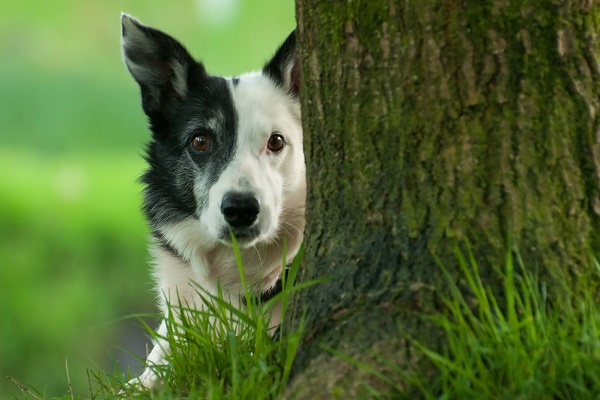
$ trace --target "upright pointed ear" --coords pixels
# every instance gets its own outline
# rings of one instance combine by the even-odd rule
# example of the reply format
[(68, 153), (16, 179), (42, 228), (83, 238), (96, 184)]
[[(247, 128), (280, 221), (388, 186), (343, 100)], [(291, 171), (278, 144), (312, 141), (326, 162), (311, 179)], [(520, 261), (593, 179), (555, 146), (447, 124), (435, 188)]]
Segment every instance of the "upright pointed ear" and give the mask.
[(188, 75), (193, 68), (200, 68), (204, 74), (203, 65), (196, 62), (182, 45), (170, 36), (160, 31), (144, 25), (132, 17), (123, 13), (121, 17), (122, 27), (122, 45), (123, 57), (128, 69), (141, 88), (143, 110), (147, 115), (152, 116), (173, 101), (184, 97), (188, 89)]
[(277, 51), (273, 58), (263, 67), (263, 74), (267, 76), (277, 84), (294, 96), (299, 95), (300, 85), (300, 72), (298, 59), (296, 49), (296, 33), (294, 29)]

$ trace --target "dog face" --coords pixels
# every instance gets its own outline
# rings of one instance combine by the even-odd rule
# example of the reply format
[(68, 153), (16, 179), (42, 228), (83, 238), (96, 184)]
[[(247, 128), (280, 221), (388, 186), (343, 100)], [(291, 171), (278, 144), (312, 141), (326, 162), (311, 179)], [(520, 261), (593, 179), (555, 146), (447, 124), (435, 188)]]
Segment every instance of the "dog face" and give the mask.
[[(211, 237), (217, 237), (221, 240), (230, 241), (230, 228), (233, 232), (241, 245), (252, 245), (258, 241), (269, 241), (276, 237), (284, 204), (290, 204), (290, 197), (298, 196), (298, 191), (303, 189), (304, 181), (304, 164), (302, 150), (302, 136), (298, 103), (278, 87), (273, 85), (270, 79), (261, 74), (242, 75), (237, 82), (232, 85), (232, 96), (237, 116), (237, 133), (231, 160), (227, 164), (215, 184), (211, 186), (206, 198), (207, 206), (199, 209), (200, 220)], [(202, 198), (206, 183), (200, 181), (196, 186), (196, 198)]]
[[(164, 33), (143, 25), (129, 16), (123, 16), (123, 53), (127, 67), (140, 86), (144, 111), (149, 117), (153, 138), (148, 147), (147, 156), (149, 167), (142, 179), (146, 186), (144, 207), (156, 235), (169, 236), (169, 227), (184, 224), (196, 240), (194, 245), (209, 248), (217, 244), (231, 244), (230, 229), (242, 248), (277, 241), (285, 229), (285, 218), (295, 206), (303, 209), (305, 193), (304, 162), (302, 147), (302, 134), (298, 96), (299, 75), (295, 55), (295, 37), (293, 32), (261, 71), (242, 75), (236, 78), (226, 78), (209, 75), (202, 64), (194, 60), (180, 43)], [(166, 238), (170, 243), (177, 242), (171, 237)]]

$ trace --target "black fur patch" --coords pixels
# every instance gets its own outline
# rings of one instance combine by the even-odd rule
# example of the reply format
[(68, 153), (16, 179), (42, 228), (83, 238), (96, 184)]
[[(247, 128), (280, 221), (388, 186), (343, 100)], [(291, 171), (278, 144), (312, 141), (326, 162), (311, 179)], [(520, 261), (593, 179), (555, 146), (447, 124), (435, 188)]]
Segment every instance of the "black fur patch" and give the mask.
[[(146, 158), (149, 167), (141, 179), (146, 186), (144, 209), (154, 226), (166, 222), (175, 222), (192, 216), (206, 206), (209, 187), (215, 182), (234, 156), (237, 126), (237, 117), (228, 83), (224, 78), (205, 76), (188, 76), (188, 90), (186, 96), (172, 109), (163, 111), (163, 124), (159, 127), (152, 123), (153, 139), (149, 146)], [(191, 146), (192, 139), (199, 134), (207, 136), (210, 141), (210, 151), (205, 154), (198, 154)], [(194, 182), (198, 177), (206, 182), (206, 196), (197, 198), (194, 192)]]
[[(141, 88), (143, 109), (149, 118), (152, 140), (147, 147), (146, 158), (149, 167), (140, 180), (144, 183), (144, 209), (154, 229), (166, 222), (176, 222), (193, 216), (205, 206), (209, 187), (215, 182), (234, 156), (237, 125), (237, 118), (229, 83), (224, 78), (207, 75), (203, 65), (192, 58), (183, 45), (170, 36), (158, 30), (148, 27), (129, 17), (124, 17), (123, 30), (124, 53), (126, 64)], [(209, 138), (210, 150), (202, 154), (194, 150), (191, 144), (195, 136), (201, 134)], [(206, 196), (194, 192), (194, 186), (200, 179), (206, 187)]]

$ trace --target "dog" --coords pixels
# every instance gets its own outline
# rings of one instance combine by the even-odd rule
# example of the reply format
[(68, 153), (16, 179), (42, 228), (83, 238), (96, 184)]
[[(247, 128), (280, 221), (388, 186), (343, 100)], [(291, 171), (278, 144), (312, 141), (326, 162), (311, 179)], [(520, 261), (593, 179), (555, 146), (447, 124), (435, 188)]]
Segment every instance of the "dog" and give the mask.
[[(156, 282), (161, 312), (167, 316), (169, 304), (184, 304), (198, 308), (204, 306), (197, 288), (216, 296), (220, 288), (224, 297), (236, 307), (244, 307), (243, 290), (231, 237), (232, 232), (238, 244), (248, 284), (259, 293), (269, 293), (277, 286), (282, 270), (284, 253), (290, 263), (298, 251), (303, 239), (306, 187), (299, 94), (300, 78), (295, 35), (293, 31), (261, 70), (234, 77), (221, 77), (208, 74), (203, 64), (193, 59), (184, 46), (171, 36), (141, 23), (130, 15), (122, 14), (122, 53), (125, 64), (141, 90), (142, 107), (149, 120), (152, 137), (146, 155), (148, 167), (142, 177), (144, 201), (143, 208), (151, 228), (150, 250), (153, 260), (153, 275)], [(146, 370), (135, 381), (145, 387), (153, 387), (158, 377), (149, 367), (154, 364), (163, 365), (169, 350), (166, 341), (158, 339), (148, 357)], [(269, 323), (270, 328), (278, 326), (280, 318), (275, 309)], [(167, 329), (164, 320), (157, 331), (159, 337), (166, 335)]]

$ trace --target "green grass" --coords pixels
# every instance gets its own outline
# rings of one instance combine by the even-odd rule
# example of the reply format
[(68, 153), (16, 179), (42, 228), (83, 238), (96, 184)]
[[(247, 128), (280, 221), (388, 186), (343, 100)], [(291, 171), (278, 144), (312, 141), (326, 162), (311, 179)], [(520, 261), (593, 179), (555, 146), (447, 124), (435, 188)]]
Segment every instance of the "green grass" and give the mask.
[[(595, 289), (600, 278), (600, 262), (592, 256), (588, 275), (581, 277), (577, 291), (565, 285), (561, 299), (551, 299), (547, 297), (544, 283), (533, 278), (521, 261), (509, 254), (504, 268), (497, 272), (503, 283), (502, 291), (494, 293), (481, 280), (478, 264), (469, 253), (456, 252), (460, 267), (459, 276), (450, 276), (442, 266), (450, 288), (450, 295), (444, 300), (445, 310), (435, 315), (424, 316), (445, 333), (447, 342), (443, 354), (427, 348), (416, 338), (409, 339), (435, 366), (437, 374), (428, 379), (393, 365), (380, 354), (374, 355), (393, 372), (384, 375), (371, 366), (352, 360), (336, 349), (328, 349), (334, 354), (388, 383), (391, 391), (383, 393), (369, 387), (372, 398), (407, 398), (403, 389), (407, 383), (416, 388), (424, 399), (595, 399), (600, 396), (600, 311)], [(120, 399), (125, 398), (179, 399), (196, 398), (225, 399), (277, 399), (283, 394), (290, 376), (292, 364), (302, 338), (302, 331), (287, 332), (272, 339), (268, 331), (267, 310), (276, 301), (283, 301), (285, 310), (290, 294), (316, 282), (293, 285), (300, 263), (301, 254), (294, 260), (291, 271), (284, 279), (284, 292), (266, 304), (258, 305), (251, 301), (245, 311), (236, 310), (219, 296), (214, 298), (198, 289), (204, 300), (204, 310), (190, 309), (181, 304), (174, 305), (167, 319), (169, 329), (164, 338), (175, 351), (169, 356), (168, 365), (153, 367), (165, 384), (153, 391), (134, 389), (125, 384), (132, 376), (118, 372), (96, 372), (90, 386), (90, 398)], [(245, 289), (246, 296), (252, 297), (252, 290)]]
[(161, 399), (184, 398), (198, 398), (247, 400), (277, 399), (285, 389), (303, 330), (277, 334), (274, 339), (268, 327), (269, 309), (277, 302), (282, 302), (284, 314), (290, 294), (316, 282), (294, 285), (300, 264), (301, 254), (299, 254), (283, 277), (283, 291), (264, 304), (255, 301), (253, 292), (244, 281), (243, 267), (238, 257), (238, 263), (248, 302), (245, 310), (238, 310), (223, 299), (223, 293), (213, 297), (201, 288), (197, 289), (203, 301), (202, 309), (190, 308), (184, 304), (172, 305), (170, 313), (167, 317), (167, 334), (163, 337), (169, 344), (169, 348), (178, 350), (168, 355), (168, 365), (151, 366), (164, 383), (159, 388), (149, 391), (125, 385), (130, 375), (95, 373), (98, 388), (94, 396), (100, 395), (106, 398), (154, 398)]
[[(544, 281), (536, 280), (519, 259), (509, 254), (503, 270), (497, 272), (503, 283), (502, 291), (494, 293), (481, 279), (478, 264), (469, 251), (465, 257), (458, 249), (456, 253), (460, 267), (460, 275), (451, 277), (442, 265), (451, 292), (444, 302), (446, 310), (440, 314), (424, 316), (442, 330), (446, 339), (445, 351), (441, 353), (422, 344), (418, 338), (410, 338), (411, 343), (430, 360), (436, 369), (434, 378), (425, 380), (422, 376), (431, 376), (431, 370), (420, 376), (413, 371), (407, 372), (385, 359), (385, 355), (374, 355), (395, 373), (385, 375), (369, 365), (355, 361), (334, 349), (328, 349), (334, 354), (386, 382), (397, 396), (379, 392), (372, 388), (373, 398), (406, 398), (402, 393), (406, 383), (413, 385), (424, 399), (464, 400), (501, 399), (600, 399), (600, 310), (598, 303), (597, 285), (600, 280), (600, 265), (596, 257), (591, 257), (588, 273), (581, 277), (576, 290), (565, 285), (561, 298), (548, 298)], [(455, 282), (460, 282), (461, 291)]]
[[(82, 398), (100, 399), (142, 398), (163, 399), (198, 398), (247, 400), (277, 399), (285, 390), (302, 333), (302, 328), (296, 331), (278, 333), (273, 338), (273, 331), (269, 330), (270, 309), (280, 301), (284, 315), (291, 294), (319, 281), (295, 284), (302, 254), (302, 249), (282, 278), (283, 291), (264, 304), (256, 300), (254, 291), (245, 283), (242, 263), (234, 239), (234, 244), (248, 305), (241, 311), (223, 299), (223, 293), (213, 297), (198, 286), (197, 291), (203, 302), (203, 307), (193, 308), (181, 303), (171, 305), (169, 314), (165, 319), (167, 323), (167, 335), (160, 337), (166, 340), (173, 351), (167, 357), (168, 364), (151, 366), (160, 378), (161, 385), (150, 390), (126, 384), (133, 376), (120, 370), (92, 372), (88, 371), (88, 391)], [(35, 385), (25, 384), (20, 381), (13, 381), (15, 388), (21, 389), (25, 397), (39, 399), (48, 397)], [(63, 397), (54, 397), (61, 399), (81, 398), (70, 389)], [(149, 325), (145, 327), (151, 336), (159, 338)]]
[[(428, 380), (397, 368), (394, 375), (384, 375), (370, 367), (347, 358), (337, 350), (330, 350), (349, 362), (374, 374), (388, 383), (392, 392), (380, 393), (371, 388), (373, 398), (405, 398), (401, 387), (407, 382), (420, 390), (422, 397), (428, 399), (594, 399), (600, 398), (600, 311), (596, 289), (600, 276), (600, 265), (596, 257), (591, 257), (588, 275), (580, 277), (577, 291), (564, 284), (564, 295), (557, 299), (548, 299), (544, 282), (535, 279), (519, 259), (509, 253), (504, 268), (496, 272), (503, 283), (502, 291), (494, 294), (481, 279), (478, 265), (471, 254), (456, 251), (461, 273), (456, 277), (450, 276), (442, 266), (450, 288), (450, 295), (444, 302), (446, 311), (433, 316), (425, 316), (444, 332), (447, 340), (445, 353), (439, 353), (421, 344), (417, 338), (411, 338), (412, 343), (436, 366), (437, 376)], [(268, 337), (262, 311), (253, 308), (246, 317), (219, 300), (211, 307), (210, 314), (219, 315), (218, 322), (213, 326), (205, 314), (199, 313), (170, 331), (168, 340), (181, 351), (172, 356), (170, 367), (163, 371), (170, 389), (163, 393), (164, 398), (266, 399), (277, 398), (284, 390), (301, 335), (297, 332), (273, 342)], [(232, 313), (241, 322), (238, 336), (231, 322)], [(175, 335), (176, 330), (184, 332), (183, 336)], [(461, 282), (462, 292), (455, 282)]]
[(445, 301), (447, 313), (432, 320), (446, 332), (448, 349), (446, 354), (440, 354), (424, 347), (420, 347), (439, 369), (440, 377), (434, 382), (421, 382), (423, 394), (427, 399), (595, 399), (600, 398), (600, 311), (596, 289), (600, 276), (600, 266), (596, 257), (591, 257), (588, 273), (581, 277), (578, 289), (569, 288), (565, 283), (561, 298), (548, 298), (544, 282), (534, 279), (520, 259), (514, 260), (512, 254), (508, 255), (504, 270), (499, 272), (504, 284), (500, 294), (496, 295), (481, 281), (477, 263), (469, 252), (467, 259), (458, 251), (462, 275), (477, 306), (472, 308), (449, 275), (448, 280), (453, 294)]

